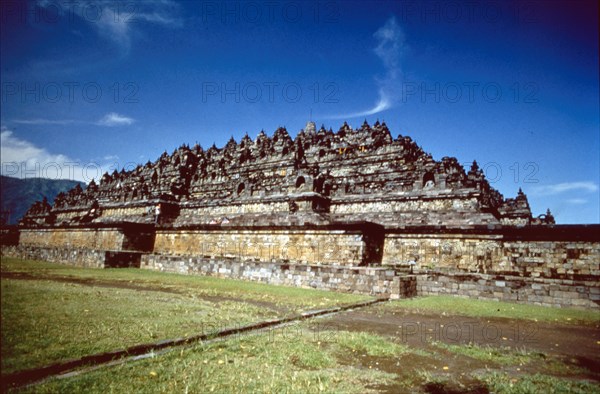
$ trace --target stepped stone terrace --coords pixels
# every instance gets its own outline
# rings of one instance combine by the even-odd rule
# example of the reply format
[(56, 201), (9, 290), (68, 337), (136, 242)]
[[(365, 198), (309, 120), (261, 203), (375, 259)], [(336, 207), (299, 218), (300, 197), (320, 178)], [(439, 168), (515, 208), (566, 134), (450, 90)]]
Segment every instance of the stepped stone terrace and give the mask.
[(96, 267), (126, 266), (264, 281), (270, 283), (359, 292), (391, 297), (441, 293), (560, 306), (599, 307), (600, 225), (557, 225), (550, 211), (533, 217), (526, 195), (519, 189), (514, 198), (506, 198), (491, 186), (475, 160), (467, 171), (453, 156), (436, 160), (407, 136), (393, 137), (385, 122), (370, 125), (365, 121), (357, 130), (344, 123), (336, 133), (322, 126), (318, 131), (312, 121), (292, 139), (285, 128), (278, 128), (270, 138), (262, 131), (253, 139), (246, 135), (238, 142), (232, 138), (223, 148), (184, 145), (130, 171), (107, 173), (83, 189), (79, 186), (57, 196), (52, 206), (45, 200), (35, 203), (21, 220), (17, 240), (4, 247), (2, 253)]

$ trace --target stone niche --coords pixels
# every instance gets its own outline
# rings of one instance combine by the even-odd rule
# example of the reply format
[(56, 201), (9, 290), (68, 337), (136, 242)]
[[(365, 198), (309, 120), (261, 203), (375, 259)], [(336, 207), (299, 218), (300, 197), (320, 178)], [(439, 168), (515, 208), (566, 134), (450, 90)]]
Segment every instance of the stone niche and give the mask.
[(306, 192), (298, 194), (293, 194), (289, 195), (289, 207), (290, 213), (301, 212), (320, 212), (325, 213), (329, 212), (330, 208), (330, 199), (325, 197), (320, 194), (312, 192)]

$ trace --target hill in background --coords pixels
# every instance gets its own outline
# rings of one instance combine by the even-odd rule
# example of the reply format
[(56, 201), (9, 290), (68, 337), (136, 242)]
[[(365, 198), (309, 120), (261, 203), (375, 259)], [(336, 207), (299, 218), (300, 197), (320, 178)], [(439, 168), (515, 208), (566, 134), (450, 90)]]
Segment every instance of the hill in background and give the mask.
[[(85, 189), (86, 183), (70, 180), (58, 180), (42, 178), (35, 178), (21, 179), (4, 176), (0, 176), (0, 206), (2, 213), (2, 223), (8, 220), (8, 224), (16, 224), (18, 221), (35, 201), (42, 200), (45, 195), (50, 204), (53, 204), (54, 199), (58, 193), (67, 191), (79, 184)], [(9, 217), (5, 214), (10, 211)]]

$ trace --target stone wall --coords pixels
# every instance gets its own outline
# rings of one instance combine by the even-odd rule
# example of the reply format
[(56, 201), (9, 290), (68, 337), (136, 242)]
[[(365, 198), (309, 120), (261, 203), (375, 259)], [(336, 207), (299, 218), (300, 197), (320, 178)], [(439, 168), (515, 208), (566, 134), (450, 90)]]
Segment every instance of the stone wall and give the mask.
[(142, 252), (123, 252), (107, 251), (105, 257), (104, 268), (140, 268)]
[[(99, 212), (102, 222), (108, 223), (117, 221), (122, 222), (127, 218), (131, 219), (138, 222), (154, 222), (154, 210), (155, 202), (147, 200), (141, 201), (122, 203), (113, 203), (103, 204)], [(55, 212), (56, 216), (55, 223), (59, 225), (71, 222), (78, 218), (80, 219), (90, 212), (90, 206), (85, 206), (78, 209), (57, 209)]]
[(367, 257), (367, 241), (361, 231), (343, 230), (262, 230), (215, 229), (211, 230), (167, 230), (159, 229), (156, 234), (154, 252), (167, 255), (175, 255), (236, 258), (241, 261), (254, 260), (269, 262), (273, 261), (357, 266), (362, 265)]
[[(19, 246), (4, 246), (3, 255), (32, 259), (38, 259), (87, 267), (132, 266), (163, 271), (211, 275), (260, 281), (269, 283), (398, 297), (413, 295), (443, 294), (545, 305), (598, 308), (600, 293), (600, 226), (558, 226), (535, 230), (531, 226), (522, 228), (472, 227), (468, 228), (412, 227), (389, 229), (371, 223), (358, 222), (332, 225), (261, 226), (205, 225), (175, 227), (162, 225), (124, 224), (120, 227), (99, 226), (50, 228), (20, 228)], [(418, 280), (408, 274), (408, 264), (412, 260)]]
[(259, 198), (258, 199), (250, 200), (245, 203), (234, 203), (226, 205), (210, 205), (206, 204), (197, 206), (189, 206), (191, 207), (182, 206), (181, 211), (181, 216), (207, 216), (230, 215), (253, 213), (289, 212), (289, 207), (287, 202), (261, 202)]
[(557, 307), (570, 307), (600, 309), (600, 284), (597, 280), (591, 281), (581, 281), (539, 278), (529, 278), (513, 276), (457, 273), (430, 273), (417, 276), (417, 295), (451, 295), (475, 299), (482, 299), (548, 306)]
[(467, 235), (455, 234), (436, 235), (432, 234), (387, 234), (384, 243), (383, 265), (393, 265), (411, 262), (416, 262), (416, 268), (444, 269), (449, 268), (475, 272), (479, 271), (483, 272), (497, 256), (502, 246), (501, 236), (493, 235), (474, 238)]
[(534, 241), (510, 241), (504, 243), (504, 251), (502, 259), (511, 271), (521, 272), (527, 276), (538, 277), (548, 277), (593, 276), (600, 280), (600, 242), (586, 242)]
[(20, 239), (20, 245), (58, 248), (77, 249), (82, 248), (104, 250), (120, 250), (122, 246), (124, 238), (123, 232), (118, 229), (104, 228), (54, 228), (52, 229), (25, 229), (21, 230)]
[[(533, 277), (582, 279), (588, 277), (600, 278), (600, 241), (587, 238), (566, 238), (549, 232), (543, 237), (528, 235), (520, 237), (500, 231), (475, 234), (439, 231), (438, 233), (428, 233), (416, 234), (406, 233), (386, 234), (382, 262), (385, 266), (407, 263), (412, 261), (416, 263), (416, 268), (444, 271), (457, 271), (519, 275)], [(587, 230), (600, 229), (596, 227)]]
[(388, 196), (384, 196), (369, 200), (369, 196), (362, 196), (361, 200), (354, 202), (349, 199), (333, 199), (331, 209), (332, 213), (344, 214), (351, 213), (407, 212), (438, 211), (452, 211), (460, 210), (477, 212), (478, 202), (475, 197), (469, 197), (455, 192), (453, 193), (448, 190), (444, 192), (431, 191), (429, 196), (418, 195), (415, 193), (398, 193)]
[(103, 208), (102, 213), (102, 217), (118, 217), (139, 216), (141, 217), (146, 215), (153, 216), (153, 206), (148, 204), (144, 206), (118, 207), (107, 207)]
[(71, 210), (57, 211), (56, 214), (56, 223), (59, 223), (68, 222), (77, 217), (80, 217), (84, 215), (88, 211), (87, 206), (85, 209)]
[(107, 251), (103, 250), (83, 248), (47, 247), (21, 245), (17, 246), (2, 247), (1, 252), (2, 256), (18, 258), (23, 259), (40, 260), (56, 263), (89, 268), (104, 268)]
[(154, 244), (154, 226), (131, 224), (132, 225), (111, 226), (68, 227), (58, 228), (24, 228), (20, 230), (19, 245), (31, 247), (51, 248), (84, 249), (115, 251), (152, 251)]
[(185, 274), (195, 274), (256, 281), (270, 284), (303, 287), (309, 287), (317, 289), (375, 295), (384, 297), (399, 298), (410, 297), (416, 295), (416, 281), (414, 276), (407, 276), (396, 270), (383, 268), (363, 267), (324, 266), (305, 264), (291, 264), (256, 262), (240, 262), (234, 259), (221, 258), (183, 257), (154, 254), (142, 254), (141, 268)]

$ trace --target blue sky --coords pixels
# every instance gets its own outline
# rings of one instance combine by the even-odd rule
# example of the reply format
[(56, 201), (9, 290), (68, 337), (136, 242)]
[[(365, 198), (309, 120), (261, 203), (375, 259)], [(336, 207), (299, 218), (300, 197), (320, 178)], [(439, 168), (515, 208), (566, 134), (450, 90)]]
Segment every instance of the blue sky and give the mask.
[(247, 132), (252, 138), (262, 129), (269, 134), (282, 125), (294, 136), (310, 119), (336, 131), (345, 119), (353, 126), (384, 119), (394, 135), (409, 135), (436, 159), (452, 155), (467, 165), (476, 159), (494, 186), (506, 197), (514, 197), (520, 187), (527, 193), (535, 216), (550, 208), (559, 223), (600, 223), (600, 162), (598, 54), (598, 7), (595, 1), (466, 2), (410, 1), (386, 2), (317, 1), (222, 2), (218, 1), (44, 1), (3, 1), (1, 8), (1, 80), (2, 174), (20, 177), (44, 176), (88, 180), (104, 171), (154, 160), (166, 149), (169, 153), (183, 143), (222, 146), (232, 136), (238, 140)]

